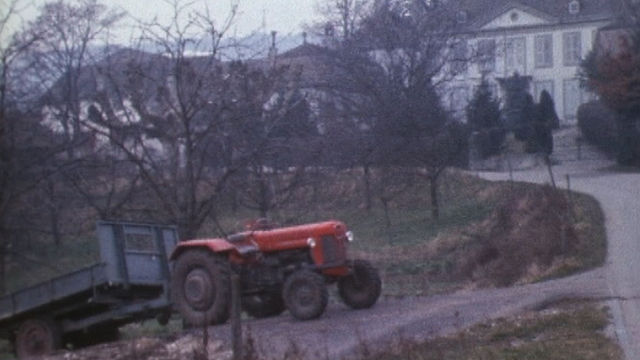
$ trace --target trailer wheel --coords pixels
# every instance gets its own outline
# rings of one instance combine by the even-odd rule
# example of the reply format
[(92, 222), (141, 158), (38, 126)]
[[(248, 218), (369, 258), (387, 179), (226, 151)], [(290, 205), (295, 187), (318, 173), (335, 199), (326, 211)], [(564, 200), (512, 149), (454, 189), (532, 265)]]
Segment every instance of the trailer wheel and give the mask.
[(288, 277), (284, 284), (283, 297), (287, 308), (294, 317), (301, 320), (308, 320), (317, 318), (323, 314), (328, 302), (328, 292), (324, 280), (322, 276), (314, 272), (306, 270), (299, 270)]
[(270, 292), (264, 294), (242, 297), (242, 308), (251, 316), (257, 318), (265, 318), (279, 315), (287, 309), (281, 295), (279, 292)]
[(20, 359), (26, 359), (34, 357), (38, 357), (46, 355), (61, 347), (62, 343), (62, 338), (60, 329), (54, 321), (50, 319), (31, 319), (24, 322), (19, 328), (16, 335), (15, 344), (16, 355)]
[(360, 309), (369, 308), (375, 304), (381, 293), (381, 280), (377, 270), (366, 260), (355, 260), (353, 263), (352, 272), (350, 275), (343, 277), (338, 280), (338, 293), (343, 302), (348, 306), (354, 309)]
[(227, 262), (204, 250), (190, 250), (179, 256), (175, 263), (171, 281), (172, 297), (174, 304), (181, 315), (186, 326), (202, 326), (208, 324), (220, 324), (226, 322), (229, 317), (230, 291), (230, 268)]

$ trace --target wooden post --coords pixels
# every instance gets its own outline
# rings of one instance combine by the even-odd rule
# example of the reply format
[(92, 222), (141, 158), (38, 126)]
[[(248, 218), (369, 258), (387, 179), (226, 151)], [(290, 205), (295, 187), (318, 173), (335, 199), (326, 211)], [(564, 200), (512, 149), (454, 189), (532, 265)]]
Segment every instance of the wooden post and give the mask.
[(576, 138), (577, 152), (577, 160), (582, 160), (581, 148), (582, 146), (582, 136), (581, 138), (580, 136)]
[(556, 185), (554, 176), (552, 168), (552, 163), (549, 155), (545, 154), (544, 157), (545, 164), (548, 170), (549, 175), (550, 177), (551, 183), (554, 189), (556, 188)]
[[(209, 359), (208, 352), (209, 338), (209, 334), (208, 327), (209, 329), (209, 324), (205, 321), (202, 326), (203, 326), (203, 358), (205, 359)], [(206, 319), (206, 315), (202, 315), (204, 316), (202, 317)]]
[(238, 275), (232, 275), (231, 280), (232, 293), (231, 304), (231, 318), (232, 340), (233, 360), (241, 360), (243, 356), (242, 323), (241, 322), (241, 310), (240, 287), (240, 280)]

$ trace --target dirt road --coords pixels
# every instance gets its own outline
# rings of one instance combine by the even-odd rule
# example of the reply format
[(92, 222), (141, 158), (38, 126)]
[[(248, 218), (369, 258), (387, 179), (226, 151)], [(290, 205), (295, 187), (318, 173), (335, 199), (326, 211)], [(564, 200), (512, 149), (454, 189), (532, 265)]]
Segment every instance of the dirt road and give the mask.
[[(296, 348), (308, 359), (342, 359), (356, 357), (369, 351), (405, 340), (419, 340), (449, 333), (482, 321), (516, 314), (524, 310), (542, 308), (548, 304), (566, 298), (606, 298), (609, 294), (605, 270), (599, 269), (573, 277), (531, 285), (499, 289), (459, 292), (454, 294), (423, 297), (390, 298), (381, 300), (373, 309), (354, 311), (337, 302), (331, 304), (324, 315), (319, 320), (304, 322), (297, 321), (287, 314), (274, 318), (246, 322), (260, 352), (271, 358), (285, 358), (285, 354)], [(230, 331), (229, 325), (212, 328), (212, 336), (228, 343)]]
[[(610, 295), (605, 269), (602, 268), (572, 277), (530, 285), (488, 290), (465, 291), (444, 295), (395, 298), (382, 298), (372, 309), (353, 311), (333, 298), (323, 316), (314, 321), (298, 321), (286, 312), (281, 316), (259, 320), (244, 321), (245, 332), (249, 332), (262, 359), (344, 360), (365, 358), (368, 353), (377, 349), (385, 349), (390, 345), (429, 338), (452, 333), (479, 322), (518, 314), (525, 310), (543, 309), (548, 305), (565, 298), (588, 298), (605, 299)], [(173, 334), (170, 339), (144, 339), (131, 342), (124, 342), (119, 345), (107, 344), (70, 353), (61, 353), (48, 358), (53, 360), (86, 359), (116, 359), (137, 358), (160, 359), (193, 358), (192, 349), (200, 349), (202, 333), (196, 329), (183, 333)], [(231, 359), (231, 325), (209, 327), (211, 359), (226, 360)], [(166, 356), (167, 352), (175, 355), (177, 347), (181, 352), (180, 356)], [(162, 349), (167, 345), (163, 351), (153, 351), (158, 347)]]

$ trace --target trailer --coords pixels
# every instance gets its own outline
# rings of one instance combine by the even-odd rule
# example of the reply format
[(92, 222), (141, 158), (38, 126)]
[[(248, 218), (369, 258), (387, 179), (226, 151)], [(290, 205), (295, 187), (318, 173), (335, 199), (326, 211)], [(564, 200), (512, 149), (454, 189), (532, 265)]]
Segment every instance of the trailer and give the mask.
[(172, 226), (118, 222), (99, 221), (96, 226), (100, 250), (101, 262), (54, 278), (7, 295), (0, 298), (0, 338), (7, 339), (13, 343), (18, 358), (28, 358), (47, 354), (68, 344), (75, 348), (117, 339), (120, 325), (151, 318), (157, 318), (161, 324), (166, 324), (171, 314), (170, 277), (169, 256), (178, 242), (177, 229)]

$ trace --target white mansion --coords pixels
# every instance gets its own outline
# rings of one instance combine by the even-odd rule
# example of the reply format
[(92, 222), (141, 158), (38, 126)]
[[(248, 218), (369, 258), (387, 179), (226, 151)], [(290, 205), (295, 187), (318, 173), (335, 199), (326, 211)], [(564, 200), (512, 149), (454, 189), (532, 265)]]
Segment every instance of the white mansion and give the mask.
[(562, 124), (575, 123), (578, 106), (594, 97), (581, 88), (577, 73), (581, 61), (592, 48), (599, 29), (617, 22), (625, 12), (624, 0), (448, 0), (449, 3), (456, 3), (457, 21), (464, 36), (460, 47), (461, 51), (478, 53), (477, 60), (456, 77), (448, 89), (447, 104), (452, 110), (461, 111), (471, 97), (483, 74), (494, 84), (500, 98), (501, 93), (496, 80), (517, 74), (531, 77), (530, 91), (537, 103), (541, 91), (546, 90), (554, 97), (557, 112)]

